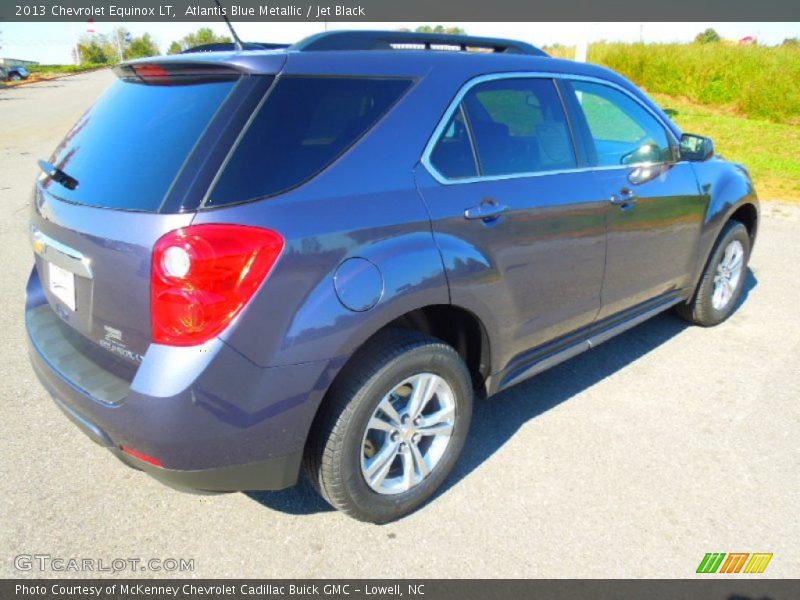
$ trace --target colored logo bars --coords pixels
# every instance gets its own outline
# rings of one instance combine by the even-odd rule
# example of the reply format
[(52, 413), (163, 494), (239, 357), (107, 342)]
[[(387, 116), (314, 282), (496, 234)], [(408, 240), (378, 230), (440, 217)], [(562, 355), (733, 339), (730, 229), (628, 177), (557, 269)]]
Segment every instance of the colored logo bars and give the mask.
[(705, 574), (712, 573), (763, 573), (773, 556), (773, 553), (731, 553), (726, 555), (726, 553), (706, 553), (704, 557), (697, 568), (696, 572)]

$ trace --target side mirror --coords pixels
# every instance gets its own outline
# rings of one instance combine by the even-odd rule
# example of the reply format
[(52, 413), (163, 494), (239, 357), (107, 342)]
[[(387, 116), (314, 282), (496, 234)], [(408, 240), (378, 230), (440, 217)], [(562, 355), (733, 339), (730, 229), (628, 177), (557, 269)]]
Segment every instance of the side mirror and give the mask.
[(680, 159), (690, 161), (704, 161), (714, 156), (714, 147), (713, 142), (710, 138), (692, 134), (684, 133), (681, 137), (679, 151)]

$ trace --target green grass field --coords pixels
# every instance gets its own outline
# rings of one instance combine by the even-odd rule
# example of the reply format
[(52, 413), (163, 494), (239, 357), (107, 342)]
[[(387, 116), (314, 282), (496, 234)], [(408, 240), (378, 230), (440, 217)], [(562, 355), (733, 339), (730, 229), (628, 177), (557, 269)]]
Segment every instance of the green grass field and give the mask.
[[(740, 46), (720, 42), (703, 44), (696, 43), (684, 44), (632, 44), (599, 42), (589, 45), (588, 61), (608, 67), (622, 74), (650, 92), (685, 98), (699, 104), (722, 107), (748, 117), (768, 120), (773, 122), (800, 125), (800, 45), (764, 46)], [(573, 59), (575, 47), (556, 45), (545, 49), (554, 57)]]
[(692, 44), (620, 44), (599, 43), (590, 45), (588, 61), (607, 66), (629, 78), (650, 92), (686, 98), (699, 104), (729, 108), (744, 116), (782, 123), (800, 124), (800, 48), (787, 45), (778, 47), (729, 45), (724, 43)]
[(687, 99), (658, 94), (650, 95), (662, 108), (669, 111), (674, 121), (685, 131), (711, 137), (714, 141), (716, 151), (727, 159), (745, 164), (753, 178), (760, 198), (766, 200), (780, 200), (800, 202), (800, 126), (788, 124), (774, 123), (766, 120), (746, 118), (731, 111), (697, 104)]
[(63, 76), (77, 74), (106, 67), (104, 65), (90, 64), (82, 64), (80, 65), (31, 65), (27, 67), (31, 77), (25, 80), (10, 82), (0, 82), (0, 88), (21, 86), (49, 80)]
[(790, 46), (737, 46), (720, 43), (704, 44), (615, 44), (597, 43), (589, 47), (589, 61), (607, 66), (624, 75), (649, 92), (685, 97), (699, 104), (729, 108), (744, 116), (782, 123), (800, 124), (800, 49)]
[(104, 65), (100, 65), (85, 63), (87, 64), (75, 65), (33, 65), (28, 67), (29, 73), (34, 74), (61, 75), (79, 73), (104, 67)]
[[(746, 165), (752, 174), (760, 197), (800, 202), (800, 46), (785, 45), (777, 47), (732, 45), (720, 42), (704, 44), (630, 44), (601, 42), (589, 45), (588, 61), (608, 67), (626, 76), (652, 96), (662, 107), (674, 110), (673, 119), (685, 131), (712, 137), (718, 152), (726, 158)], [(575, 47), (557, 46), (545, 49), (553, 56), (572, 59)]]

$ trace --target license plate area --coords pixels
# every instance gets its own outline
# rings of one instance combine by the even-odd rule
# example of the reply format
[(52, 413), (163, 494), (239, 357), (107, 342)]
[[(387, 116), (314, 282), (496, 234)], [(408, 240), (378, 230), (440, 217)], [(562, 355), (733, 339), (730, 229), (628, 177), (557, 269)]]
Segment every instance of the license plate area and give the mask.
[(49, 289), (52, 294), (72, 311), (76, 310), (75, 274), (51, 262), (47, 262)]

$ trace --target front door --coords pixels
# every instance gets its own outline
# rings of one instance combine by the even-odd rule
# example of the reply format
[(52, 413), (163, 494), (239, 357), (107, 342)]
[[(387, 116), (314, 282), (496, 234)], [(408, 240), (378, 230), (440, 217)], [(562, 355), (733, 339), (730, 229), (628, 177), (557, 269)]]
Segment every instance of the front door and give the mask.
[(651, 299), (689, 286), (699, 242), (703, 218), (706, 211), (707, 197), (700, 194), (691, 163), (676, 161), (675, 139), (654, 114), (636, 99), (622, 90), (597, 82), (564, 80), (562, 89), (573, 112), (573, 121), (583, 132), (590, 159), (597, 168), (596, 177), (607, 200), (608, 220), (607, 259), (599, 320)]

